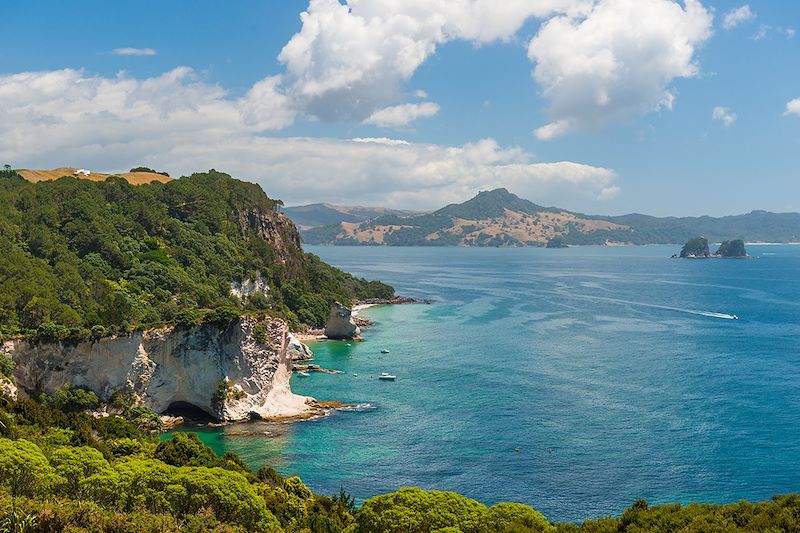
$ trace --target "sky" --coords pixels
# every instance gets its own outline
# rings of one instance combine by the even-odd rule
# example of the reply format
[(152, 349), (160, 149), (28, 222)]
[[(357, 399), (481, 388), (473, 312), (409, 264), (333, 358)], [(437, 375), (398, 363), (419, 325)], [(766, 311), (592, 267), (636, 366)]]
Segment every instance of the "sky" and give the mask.
[(479, 191), (502, 186), (531, 201), (591, 214), (724, 215), (759, 210), (800, 211), (800, 34), (800, 2), (777, 0), (508, 0), (323, 0), (50, 1), (0, 2), (4, 36), (0, 49), (0, 162), (19, 168), (77, 167), (115, 173), (143, 165), (178, 176), (214, 168), (258, 184), (288, 205), (322, 202), (428, 210), (467, 199)]

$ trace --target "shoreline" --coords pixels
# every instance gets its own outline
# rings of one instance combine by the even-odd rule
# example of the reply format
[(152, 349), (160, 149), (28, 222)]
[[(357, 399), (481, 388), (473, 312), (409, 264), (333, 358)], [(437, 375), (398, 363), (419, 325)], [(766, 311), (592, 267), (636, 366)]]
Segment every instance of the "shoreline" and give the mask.
[[(418, 300), (414, 298), (401, 296), (396, 296), (395, 298), (387, 299), (374, 299), (356, 300), (351, 309), (351, 316), (357, 321), (357, 325), (363, 330), (368, 328), (374, 324), (371, 320), (358, 317), (360, 311), (368, 309), (372, 307), (388, 305), (406, 305), (421, 304), (428, 305), (433, 302), (428, 299)], [(324, 341), (329, 340), (324, 333), (324, 328), (316, 328), (301, 332), (291, 332), (294, 337), (302, 343)]]

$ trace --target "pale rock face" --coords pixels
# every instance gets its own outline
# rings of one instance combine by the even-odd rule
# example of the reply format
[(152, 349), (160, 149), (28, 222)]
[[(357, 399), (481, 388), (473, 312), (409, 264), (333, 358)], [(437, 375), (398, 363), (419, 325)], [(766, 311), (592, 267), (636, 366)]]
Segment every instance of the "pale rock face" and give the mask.
[(268, 281), (258, 274), (254, 279), (248, 278), (244, 279), (242, 282), (232, 282), (230, 291), (232, 295), (237, 297), (243, 300), (251, 294), (256, 293), (267, 294), (269, 290)]
[[(293, 358), (288, 350), (289, 340), (288, 326), (280, 319), (269, 318), (260, 320), (246, 317), (233, 322), (223, 331), (212, 325), (203, 325), (186, 330), (162, 329), (71, 345), (57, 344), (32, 344), (26, 341), (8, 341), (4, 348), (17, 364), (13, 374), (20, 388), (51, 393), (64, 386), (81, 386), (93, 390), (105, 401), (119, 390), (134, 392), (142, 402), (157, 413), (163, 413), (173, 402), (186, 402), (199, 408), (216, 418), (227, 421), (242, 420), (254, 417), (273, 417), (294, 416), (309, 410), (314, 399), (293, 394), (289, 386)], [(253, 327), (260, 322), (266, 326), (268, 339), (265, 344), (258, 344), (253, 337)], [(227, 395), (220, 400), (217, 393), (223, 380), (228, 384)]]
[(293, 362), (294, 361), (304, 361), (313, 359), (313, 353), (309, 347), (297, 339), (294, 334), (290, 333), (288, 335), (287, 351)]
[(328, 319), (324, 330), (325, 336), (331, 339), (352, 339), (360, 336), (360, 329), (356, 324), (352, 315), (352, 310), (338, 302), (334, 302), (331, 307)]
[(4, 397), (9, 399), (13, 401), (17, 400), (18, 394), (18, 390), (15, 384), (11, 381), (3, 377), (0, 377), (0, 398)]

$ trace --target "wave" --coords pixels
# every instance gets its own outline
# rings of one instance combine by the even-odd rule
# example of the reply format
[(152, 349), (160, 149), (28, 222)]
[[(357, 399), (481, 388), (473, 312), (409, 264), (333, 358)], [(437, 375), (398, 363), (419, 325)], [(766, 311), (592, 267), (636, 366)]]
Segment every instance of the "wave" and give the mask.
[(376, 405), (369, 403), (359, 403), (361, 404), (350, 405), (334, 409), (337, 411), (350, 412), (360, 412), (373, 410), (378, 408)]

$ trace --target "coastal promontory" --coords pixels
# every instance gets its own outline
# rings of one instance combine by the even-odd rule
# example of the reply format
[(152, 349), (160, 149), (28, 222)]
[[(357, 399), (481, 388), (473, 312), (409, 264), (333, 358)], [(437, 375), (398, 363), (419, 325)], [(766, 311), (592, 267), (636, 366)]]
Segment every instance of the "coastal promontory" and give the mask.
[(6, 360), (13, 359), (2, 386), (28, 398), (73, 389), (88, 390), (105, 402), (122, 393), (158, 414), (177, 404), (188, 404), (219, 420), (295, 416), (308, 409), (308, 399), (291, 394), (289, 387), (292, 360), (310, 359), (311, 353), (289, 332), (324, 326), (333, 301), (347, 306), (360, 299), (395, 297), (393, 288), (377, 281), (367, 281), (347, 274), (304, 252), (296, 225), (279, 211), (280, 201), (268, 197), (260, 187), (214, 170), (175, 179), (138, 169), (134, 177), (75, 173), (60, 177), (58, 169), (35, 181), (25, 174), (6, 169), (0, 177), (0, 287), (0, 341)]

